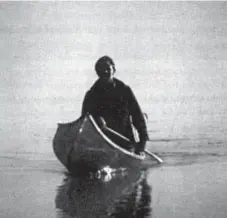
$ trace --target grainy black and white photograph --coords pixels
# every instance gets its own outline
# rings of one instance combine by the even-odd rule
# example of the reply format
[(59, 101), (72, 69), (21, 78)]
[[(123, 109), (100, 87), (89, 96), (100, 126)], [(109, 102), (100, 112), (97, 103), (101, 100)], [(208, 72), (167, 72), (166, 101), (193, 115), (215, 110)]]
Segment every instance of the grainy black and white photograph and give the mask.
[(0, 218), (7, 218), (154, 218), (226, 218), (227, 210), (227, 87), (227, 2), (222, 1), (30, 1), (0, 1), (0, 152)]

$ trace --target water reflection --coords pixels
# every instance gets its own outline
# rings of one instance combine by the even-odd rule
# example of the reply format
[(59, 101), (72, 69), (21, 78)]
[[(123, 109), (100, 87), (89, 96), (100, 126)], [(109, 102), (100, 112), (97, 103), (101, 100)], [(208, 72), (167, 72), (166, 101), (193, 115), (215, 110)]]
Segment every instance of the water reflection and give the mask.
[(70, 175), (66, 175), (61, 186), (58, 187), (57, 195), (55, 201), (56, 207), (58, 211), (58, 218), (70, 218), (74, 217), (81, 218), (89, 218), (100, 217), (98, 218), (111, 217), (140, 218), (151, 217), (151, 188), (147, 183), (146, 177), (147, 173), (145, 170), (141, 172), (126, 172), (114, 175), (110, 178), (106, 179), (106, 175), (101, 176), (92, 175), (84, 177), (74, 177)]

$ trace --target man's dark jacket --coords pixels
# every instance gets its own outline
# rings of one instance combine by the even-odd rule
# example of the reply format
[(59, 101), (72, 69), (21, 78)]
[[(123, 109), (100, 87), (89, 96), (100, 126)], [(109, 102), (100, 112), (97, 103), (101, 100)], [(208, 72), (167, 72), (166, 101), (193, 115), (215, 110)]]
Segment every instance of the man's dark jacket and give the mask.
[(137, 101), (130, 87), (125, 84), (121, 81), (115, 78), (114, 79), (113, 83), (103, 86), (99, 78), (91, 88), (86, 94), (83, 102), (82, 111), (82, 115), (88, 113), (92, 114), (95, 119), (100, 116), (103, 117), (106, 122), (108, 127), (116, 131), (129, 138), (130, 140), (135, 141), (132, 130), (131, 121), (132, 123), (139, 133), (140, 141), (145, 142), (148, 138), (147, 130), (146, 125), (143, 114)]

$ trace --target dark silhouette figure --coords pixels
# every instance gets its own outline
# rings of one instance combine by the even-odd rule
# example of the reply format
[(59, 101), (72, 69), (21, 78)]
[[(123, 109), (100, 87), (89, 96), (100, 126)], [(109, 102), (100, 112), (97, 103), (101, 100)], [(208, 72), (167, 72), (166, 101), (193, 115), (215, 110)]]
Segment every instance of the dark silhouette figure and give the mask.
[(149, 139), (145, 120), (143, 114), (136, 98), (131, 88), (127, 85), (118, 79), (114, 77), (116, 70), (114, 61), (108, 56), (103, 56), (96, 62), (95, 67), (96, 72), (99, 78), (93, 85), (86, 93), (84, 99), (82, 107), (82, 116), (88, 113), (93, 115), (97, 122), (101, 119), (104, 120), (108, 127), (118, 132), (129, 139), (130, 141), (135, 142), (132, 125), (134, 126), (138, 133), (139, 141), (136, 145), (135, 149), (135, 153), (140, 154), (140, 152), (143, 152), (147, 141)]

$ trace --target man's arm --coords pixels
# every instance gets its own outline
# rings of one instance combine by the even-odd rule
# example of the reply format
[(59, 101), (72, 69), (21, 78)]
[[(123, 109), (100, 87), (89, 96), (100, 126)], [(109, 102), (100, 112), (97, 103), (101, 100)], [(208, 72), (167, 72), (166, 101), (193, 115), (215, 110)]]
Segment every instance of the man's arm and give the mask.
[(132, 117), (132, 120), (133, 124), (137, 130), (139, 135), (140, 141), (140, 143), (139, 143), (143, 151), (146, 141), (149, 140), (148, 131), (147, 133), (147, 128), (144, 116), (139, 105), (137, 100), (135, 96), (130, 87), (128, 87), (128, 91), (129, 107), (130, 113)]

